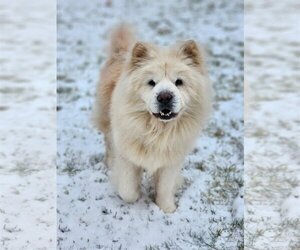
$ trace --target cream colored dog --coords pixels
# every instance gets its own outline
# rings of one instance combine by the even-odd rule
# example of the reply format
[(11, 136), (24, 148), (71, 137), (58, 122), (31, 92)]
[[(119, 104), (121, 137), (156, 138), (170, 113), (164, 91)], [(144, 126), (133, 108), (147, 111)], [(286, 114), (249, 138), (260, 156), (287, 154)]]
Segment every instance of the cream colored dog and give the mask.
[(95, 120), (97, 127), (104, 133), (106, 146), (106, 164), (112, 169), (112, 179), (121, 198), (127, 202), (134, 202), (139, 198), (141, 177), (143, 170), (154, 176), (156, 188), (156, 204), (165, 212), (171, 212), (175, 211), (174, 193), (180, 177), (180, 172), (185, 156), (189, 153), (211, 110), (212, 102), (212, 89), (205, 66), (203, 54), (195, 42), (191, 40), (175, 45), (169, 48), (160, 48), (152, 44), (136, 41), (130, 28), (123, 24), (116, 28), (112, 34), (110, 52), (109, 56), (101, 72), (101, 77), (97, 92), (97, 99), (95, 113)]

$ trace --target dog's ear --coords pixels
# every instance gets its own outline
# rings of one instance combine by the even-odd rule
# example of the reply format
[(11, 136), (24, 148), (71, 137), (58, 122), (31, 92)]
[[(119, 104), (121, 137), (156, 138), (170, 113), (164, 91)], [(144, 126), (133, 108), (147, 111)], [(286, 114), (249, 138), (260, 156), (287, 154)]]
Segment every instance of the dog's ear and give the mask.
[(188, 65), (193, 66), (199, 67), (203, 66), (204, 61), (202, 52), (199, 48), (197, 44), (194, 40), (189, 40), (187, 41), (186, 41), (180, 45), (178, 55), (184, 60), (185, 60)]
[(149, 46), (145, 43), (141, 42), (137, 42), (134, 46), (132, 50), (132, 54), (131, 61), (132, 65), (136, 67), (137, 66), (138, 66), (146, 60), (150, 58), (150, 50)]

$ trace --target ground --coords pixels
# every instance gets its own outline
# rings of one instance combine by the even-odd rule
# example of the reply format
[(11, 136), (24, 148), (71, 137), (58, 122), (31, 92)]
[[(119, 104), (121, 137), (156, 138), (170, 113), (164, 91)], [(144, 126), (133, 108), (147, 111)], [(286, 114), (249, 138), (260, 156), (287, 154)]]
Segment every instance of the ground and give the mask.
[[(153, 3), (142, 1), (80, 1), (68, 0), (58, 2), (57, 72), (58, 94), (58, 127), (57, 183), (58, 249), (227, 249), (243, 249), (243, 195), (239, 193), (243, 183), (243, 10), (243, 3), (239, 1), (177, 1), (157, 1)], [(109, 180), (109, 171), (102, 162), (104, 151), (103, 135), (94, 129), (91, 122), (91, 111), (94, 101), (95, 87), (99, 77), (99, 69), (106, 56), (109, 30), (116, 24), (124, 20), (134, 24), (142, 40), (154, 42), (160, 45), (167, 45), (183, 39), (195, 39), (203, 44), (208, 55), (208, 64), (215, 91), (214, 113), (206, 129), (198, 139), (195, 149), (187, 158), (182, 172), (185, 178), (184, 184), (177, 195), (178, 210), (173, 214), (165, 214), (153, 203), (153, 188), (150, 177), (145, 175), (143, 182), (142, 197), (134, 204), (126, 204), (116, 194)]]
[[(58, 33), (57, 56), (55, 44), (55, 1), (22, 0), (13, 0), (0, 2), (0, 117), (0, 249), (56, 249), (93, 249), (244, 249), (264, 249), (300, 249), (299, 133), (299, 32), (299, 4), (292, 0), (280, 1), (245, 1), (245, 80), (250, 86), (250, 104), (247, 109), (245, 139), (243, 143), (243, 6), (242, 1), (195, 1), (162, 1), (158, 2), (132, 1), (58, 1)], [(92, 126), (90, 120), (99, 68), (106, 55), (107, 34), (111, 27), (122, 20), (134, 23), (142, 38), (160, 44), (170, 44), (176, 40), (192, 38), (201, 41), (208, 54), (208, 65), (216, 94), (213, 116), (204, 132), (198, 140), (195, 150), (187, 157), (183, 171), (185, 183), (177, 195), (178, 210), (173, 214), (164, 215), (153, 202), (153, 189), (150, 179), (146, 175), (143, 182), (143, 197), (135, 204), (129, 205), (120, 200), (112, 188), (108, 176), (109, 172), (102, 162), (104, 151), (103, 138)], [(245, 184), (243, 189), (243, 158), (245, 158)], [(243, 198), (245, 194), (245, 216), (243, 221)], [(57, 59), (57, 94), (56, 89), (56, 55)], [(58, 155), (56, 146), (57, 133)]]
[(56, 174), (55, 167), (56, 145), (56, 72), (55, 63), (56, 59), (55, 34), (55, 3), (50, 1), (23, 0), (21, 4), (18, 0), (0, 2), (0, 21), (1, 25), (0, 40), (0, 249), (55, 249), (56, 241), (56, 196), (55, 192), (56, 188), (55, 181)]
[(299, 93), (300, 68), (299, 57), (300, 53), (299, 44), (300, 21), (298, 11), (300, 6), (293, 0), (279, 2), (255, 1), (246, 1), (245, 12), (245, 80), (251, 87), (249, 111), (246, 115), (245, 148), (245, 247), (249, 249), (300, 249), (300, 195), (299, 178), (300, 174), (299, 141), (300, 130), (299, 129), (300, 118), (299, 108), (300, 104)]

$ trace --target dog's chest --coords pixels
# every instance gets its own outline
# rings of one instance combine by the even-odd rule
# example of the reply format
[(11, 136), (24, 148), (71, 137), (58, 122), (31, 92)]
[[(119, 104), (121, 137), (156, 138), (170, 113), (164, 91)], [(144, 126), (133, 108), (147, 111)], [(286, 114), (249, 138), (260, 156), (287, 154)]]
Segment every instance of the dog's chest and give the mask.
[(135, 139), (131, 138), (130, 143), (127, 144), (126, 149), (127, 155), (135, 164), (140, 166), (150, 171), (154, 171), (158, 168), (171, 165), (176, 165), (184, 156), (185, 151), (179, 136), (171, 133), (149, 133), (145, 135)]

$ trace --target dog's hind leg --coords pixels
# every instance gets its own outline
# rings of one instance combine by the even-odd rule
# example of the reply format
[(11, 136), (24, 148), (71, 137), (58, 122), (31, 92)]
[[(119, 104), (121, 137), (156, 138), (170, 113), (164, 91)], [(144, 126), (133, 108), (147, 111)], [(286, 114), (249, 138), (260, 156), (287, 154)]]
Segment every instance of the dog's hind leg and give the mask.
[(113, 158), (113, 153), (112, 144), (111, 135), (110, 133), (106, 133), (104, 136), (105, 145), (105, 149), (104, 164), (109, 168), (113, 167), (112, 166)]

